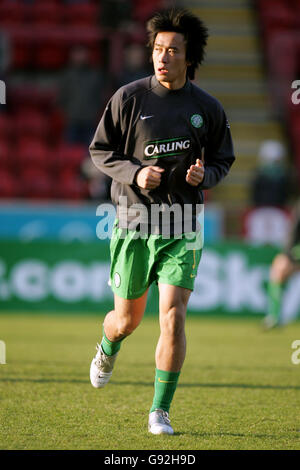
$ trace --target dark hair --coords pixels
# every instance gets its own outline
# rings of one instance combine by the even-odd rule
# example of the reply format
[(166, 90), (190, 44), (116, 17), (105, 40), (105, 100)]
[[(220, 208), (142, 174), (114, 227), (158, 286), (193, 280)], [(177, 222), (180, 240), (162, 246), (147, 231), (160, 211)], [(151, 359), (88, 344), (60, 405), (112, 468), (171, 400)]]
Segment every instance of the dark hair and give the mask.
[(207, 43), (208, 31), (202, 20), (187, 10), (185, 9), (174, 9), (165, 10), (157, 12), (147, 23), (148, 38), (149, 36), (148, 46), (153, 50), (156, 35), (160, 32), (175, 32), (183, 34), (186, 41), (186, 60), (192, 64), (187, 69), (187, 77), (193, 80), (195, 77), (195, 71), (202, 62), (204, 58), (204, 50)]

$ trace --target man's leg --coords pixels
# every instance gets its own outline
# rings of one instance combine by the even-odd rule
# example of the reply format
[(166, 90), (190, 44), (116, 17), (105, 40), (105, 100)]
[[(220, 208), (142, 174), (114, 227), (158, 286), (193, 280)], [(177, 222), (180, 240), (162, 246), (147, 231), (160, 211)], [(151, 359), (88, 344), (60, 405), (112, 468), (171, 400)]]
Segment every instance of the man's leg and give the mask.
[(191, 290), (166, 284), (159, 284), (159, 298), (160, 320), (160, 335), (157, 346), (155, 358), (156, 364), (157, 369), (179, 372), (184, 362), (186, 350), (185, 325), (186, 311), (189, 298), (191, 294)]
[(148, 290), (140, 297), (135, 299), (125, 299), (120, 297), (115, 294), (114, 297), (114, 310), (109, 312), (104, 319), (104, 331), (109, 340), (113, 342), (120, 341), (133, 332), (140, 323), (143, 317), (146, 305)]
[(142, 296), (136, 299), (125, 299), (120, 297), (115, 294), (114, 297), (114, 310), (109, 312), (104, 319), (103, 328), (103, 336), (101, 344), (103, 351), (109, 356), (113, 355), (119, 351), (123, 339), (124, 339), (132, 333), (140, 323), (143, 317), (146, 306), (148, 290)]
[[(149, 427), (150, 432), (157, 433), (165, 433), (172, 434), (173, 431), (168, 421), (168, 414), (173, 397), (176, 389), (179, 376), (185, 357), (186, 349), (185, 326), (185, 321), (187, 306), (191, 291), (187, 289), (175, 286), (164, 284), (159, 284), (159, 292), (160, 298), (159, 302), (160, 312), (160, 335), (157, 346), (155, 358), (156, 360), (155, 391), (152, 405), (150, 410)], [(160, 417), (155, 415), (155, 410), (163, 410), (164, 414)], [(167, 420), (164, 424), (164, 416)]]
[(268, 304), (268, 308), (267, 315), (264, 321), (264, 328), (269, 329), (280, 324), (280, 320), (282, 304), (282, 299), (284, 284), (293, 272), (294, 268), (292, 261), (284, 254), (278, 254), (274, 259), (271, 266), (267, 292)]
[(145, 310), (147, 299), (147, 290), (142, 296), (136, 299), (123, 299), (115, 294), (115, 303), (114, 310), (108, 313), (105, 318), (103, 326), (103, 336), (100, 347), (98, 345), (98, 351), (91, 364), (90, 371), (90, 378), (92, 385), (96, 388), (103, 388), (109, 380), (111, 376), (115, 360), (121, 345), (122, 340), (132, 333), (139, 324), (142, 319)]

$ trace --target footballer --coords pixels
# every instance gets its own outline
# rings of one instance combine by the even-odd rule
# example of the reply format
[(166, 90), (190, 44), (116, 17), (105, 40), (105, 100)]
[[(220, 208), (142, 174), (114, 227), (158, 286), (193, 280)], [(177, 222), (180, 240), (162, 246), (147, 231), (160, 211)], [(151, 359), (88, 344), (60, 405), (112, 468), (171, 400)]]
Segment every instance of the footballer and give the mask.
[(269, 330), (287, 323), (291, 319), (285, 318), (283, 307), (283, 298), (286, 285), (292, 275), (300, 271), (300, 201), (298, 201), (293, 210), (291, 224), (285, 248), (282, 252), (276, 255), (271, 264), (267, 288), (267, 314), (263, 322), (263, 326), (264, 330)]
[[(97, 352), (90, 365), (90, 381), (95, 388), (103, 388), (109, 380), (123, 340), (135, 330), (141, 321), (145, 310), (149, 286), (156, 281), (159, 291), (159, 314), (160, 336), (156, 347), (155, 360), (154, 397), (149, 412), (148, 429), (151, 434), (174, 434), (168, 414), (186, 354), (185, 319), (189, 298), (193, 289), (202, 250), (201, 238), (197, 221), (200, 206), (203, 202), (203, 191), (213, 187), (226, 176), (235, 159), (229, 125), (224, 110), (218, 101), (193, 83), (196, 68), (202, 63), (208, 36), (207, 28), (199, 18), (186, 9), (169, 9), (155, 14), (147, 24), (154, 74), (128, 84), (117, 90), (108, 103), (96, 131), (90, 147), (91, 158), (98, 169), (112, 178), (111, 197), (118, 210), (110, 245), (111, 255), (110, 283), (114, 296), (114, 309), (104, 317), (102, 342), (97, 347)], [(153, 207), (173, 208), (175, 215), (169, 218), (168, 227), (161, 217), (153, 217)], [(144, 215), (137, 217), (137, 207)]]

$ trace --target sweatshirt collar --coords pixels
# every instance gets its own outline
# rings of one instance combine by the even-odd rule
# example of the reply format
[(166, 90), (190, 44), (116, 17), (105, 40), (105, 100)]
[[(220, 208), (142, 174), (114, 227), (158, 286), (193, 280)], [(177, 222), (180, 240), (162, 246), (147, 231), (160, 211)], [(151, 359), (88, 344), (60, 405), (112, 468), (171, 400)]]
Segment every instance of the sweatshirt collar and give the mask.
[(186, 93), (189, 89), (190, 91), (191, 84), (189, 80), (187, 79), (185, 84), (182, 88), (174, 90), (171, 90), (163, 86), (157, 79), (155, 75), (154, 74), (151, 78), (151, 83), (152, 91), (158, 95), (162, 97), (173, 95), (173, 96), (177, 96)]

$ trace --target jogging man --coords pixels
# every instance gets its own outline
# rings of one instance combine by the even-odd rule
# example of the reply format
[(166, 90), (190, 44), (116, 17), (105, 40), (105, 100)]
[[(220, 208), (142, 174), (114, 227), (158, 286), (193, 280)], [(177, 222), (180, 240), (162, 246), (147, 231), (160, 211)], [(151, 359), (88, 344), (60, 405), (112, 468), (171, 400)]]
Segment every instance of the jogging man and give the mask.
[(272, 262), (269, 275), (269, 279), (267, 289), (267, 293), (268, 305), (267, 314), (263, 322), (263, 329), (268, 330), (280, 326), (289, 322), (284, 317), (284, 313), (282, 307), (283, 296), (286, 284), (293, 274), (300, 271), (300, 201), (298, 201), (293, 211), (289, 236), (284, 250), (280, 253), (276, 255)]
[[(114, 296), (114, 310), (106, 315), (103, 326), (103, 339), (91, 364), (90, 377), (92, 385), (97, 388), (104, 387), (112, 373), (113, 366), (123, 340), (132, 333), (142, 320), (146, 304), (148, 288), (152, 282), (157, 282), (159, 291), (159, 313), (160, 333), (155, 356), (156, 367), (153, 402), (150, 409), (148, 429), (152, 434), (173, 434), (169, 416), (169, 410), (185, 357), (186, 346), (185, 329), (185, 320), (188, 301), (193, 288), (202, 249), (197, 222), (199, 208), (203, 202), (202, 190), (215, 186), (228, 172), (234, 160), (233, 148), (228, 122), (222, 107), (218, 101), (192, 83), (196, 68), (202, 62), (208, 35), (207, 30), (201, 20), (186, 10), (177, 9), (158, 13), (147, 23), (155, 75), (127, 84), (117, 91), (108, 104), (97, 129), (90, 147), (91, 158), (97, 167), (112, 178), (112, 199), (117, 207), (117, 216), (111, 242), (111, 266), (110, 281)], [(163, 214), (172, 208), (172, 216), (167, 224), (151, 210), (159, 207)]]

